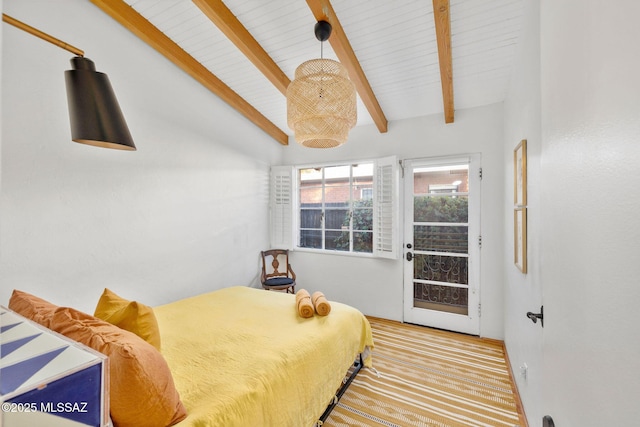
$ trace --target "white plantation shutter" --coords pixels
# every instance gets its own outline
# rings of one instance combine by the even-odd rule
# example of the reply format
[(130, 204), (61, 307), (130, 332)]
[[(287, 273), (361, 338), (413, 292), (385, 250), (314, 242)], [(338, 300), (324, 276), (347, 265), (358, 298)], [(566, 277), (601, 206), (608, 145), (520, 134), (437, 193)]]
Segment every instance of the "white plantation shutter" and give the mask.
[(289, 166), (276, 166), (271, 168), (270, 209), (271, 247), (282, 249), (293, 249), (293, 167)]
[(374, 201), (374, 255), (380, 257), (396, 259), (399, 253), (398, 246), (398, 172), (396, 156), (376, 160), (376, 166), (374, 176), (374, 186), (375, 190)]

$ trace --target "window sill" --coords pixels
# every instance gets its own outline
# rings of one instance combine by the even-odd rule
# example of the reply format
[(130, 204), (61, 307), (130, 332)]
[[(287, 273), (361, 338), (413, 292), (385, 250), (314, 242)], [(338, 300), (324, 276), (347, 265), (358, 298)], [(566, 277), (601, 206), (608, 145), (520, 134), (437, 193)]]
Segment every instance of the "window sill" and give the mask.
[(344, 256), (348, 257), (369, 258), (376, 258), (373, 253), (356, 252), (352, 252), (333, 250), (325, 250), (310, 248), (299, 247), (295, 246), (293, 250), (295, 252), (300, 252), (320, 254), (325, 255)]

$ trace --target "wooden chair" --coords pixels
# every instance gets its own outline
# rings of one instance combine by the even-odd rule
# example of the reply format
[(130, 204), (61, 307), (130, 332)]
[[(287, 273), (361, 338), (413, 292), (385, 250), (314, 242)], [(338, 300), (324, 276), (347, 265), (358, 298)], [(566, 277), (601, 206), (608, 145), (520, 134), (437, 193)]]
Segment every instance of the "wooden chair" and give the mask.
[(288, 250), (278, 249), (261, 251), (262, 263), (261, 283), (264, 289), (271, 290), (286, 290), (287, 293), (295, 293), (296, 276), (289, 263)]

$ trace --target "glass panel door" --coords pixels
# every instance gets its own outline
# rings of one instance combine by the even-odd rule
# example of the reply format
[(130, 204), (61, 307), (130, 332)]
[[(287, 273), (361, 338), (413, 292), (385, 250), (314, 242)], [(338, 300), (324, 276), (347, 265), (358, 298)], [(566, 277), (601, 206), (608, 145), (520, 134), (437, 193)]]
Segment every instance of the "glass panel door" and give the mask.
[(447, 159), (411, 161), (405, 164), (405, 321), (473, 334), (479, 334), (479, 276), (477, 269), (479, 255), (477, 248), (479, 233), (479, 179), (474, 178), (475, 163), (470, 157), (461, 159)]

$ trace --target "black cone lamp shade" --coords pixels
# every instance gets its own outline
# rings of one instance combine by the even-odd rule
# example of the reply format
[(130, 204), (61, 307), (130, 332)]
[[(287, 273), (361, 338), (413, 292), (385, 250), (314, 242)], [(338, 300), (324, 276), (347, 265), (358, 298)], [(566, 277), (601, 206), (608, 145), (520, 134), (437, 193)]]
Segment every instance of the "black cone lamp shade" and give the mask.
[(94, 62), (84, 57), (75, 57), (71, 59), (72, 69), (65, 71), (65, 77), (72, 138), (76, 142), (96, 146), (115, 149), (135, 151), (136, 148), (107, 75), (96, 71)]

